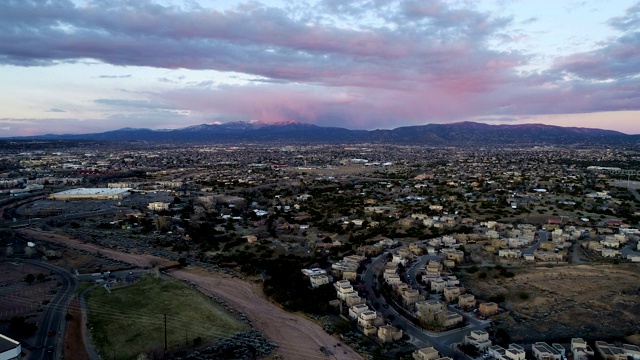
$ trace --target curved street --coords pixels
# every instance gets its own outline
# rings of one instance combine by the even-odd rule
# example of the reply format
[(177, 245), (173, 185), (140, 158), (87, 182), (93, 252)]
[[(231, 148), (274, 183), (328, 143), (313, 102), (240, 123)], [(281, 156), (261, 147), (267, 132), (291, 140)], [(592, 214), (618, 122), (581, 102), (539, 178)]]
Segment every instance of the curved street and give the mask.
[[(55, 359), (60, 358), (64, 335), (64, 331), (65, 317), (67, 313), (67, 309), (77, 285), (77, 280), (71, 273), (64, 269), (54, 265), (35, 260), (23, 259), (22, 261), (34, 266), (42, 268), (59, 276), (61, 285), (56, 294), (50, 302), (45, 308), (43, 319), (38, 328), (32, 347), (32, 359)], [(47, 353), (46, 347), (53, 346), (53, 353)], [(55, 336), (48, 336), (49, 331), (55, 331)]]
[[(491, 321), (481, 321), (475, 319), (449, 305), (449, 310), (457, 312), (463, 316), (469, 323), (467, 326), (439, 333), (425, 330), (415, 325), (396, 311), (393, 306), (385, 307), (384, 306), (376, 310), (388, 318), (393, 314), (394, 320), (390, 322), (395, 326), (401, 328), (405, 334), (411, 337), (410, 342), (419, 348), (428, 346), (432, 346), (438, 350), (442, 356), (446, 356), (454, 358), (466, 357), (465, 355), (452, 349), (453, 344), (462, 342), (465, 335), (474, 330), (485, 330), (489, 325)], [(376, 276), (386, 261), (388, 253), (384, 253), (373, 259), (371, 263), (366, 269), (362, 277), (364, 282), (367, 296), (367, 302), (371, 305), (377, 302), (386, 303), (383, 297), (375, 298), (374, 286), (377, 282)], [(417, 264), (424, 263), (428, 260), (429, 256), (424, 256)], [(415, 276), (415, 271), (409, 276)]]

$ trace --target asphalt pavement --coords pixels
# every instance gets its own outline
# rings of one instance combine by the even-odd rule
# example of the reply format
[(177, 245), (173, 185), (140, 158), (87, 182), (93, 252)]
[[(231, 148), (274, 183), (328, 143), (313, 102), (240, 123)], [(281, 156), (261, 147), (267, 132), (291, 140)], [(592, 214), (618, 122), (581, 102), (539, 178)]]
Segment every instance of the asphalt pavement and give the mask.
[(548, 235), (547, 231), (543, 230), (541, 230), (537, 232), (539, 236), (538, 237), (537, 239), (533, 244), (522, 251), (522, 255), (533, 255), (536, 250), (537, 250), (542, 242), (546, 242), (548, 239)]
[[(23, 261), (33, 266), (39, 267), (46, 270), (45, 273), (52, 272), (58, 276), (61, 286), (57, 289), (57, 293), (45, 307), (43, 319), (39, 324), (37, 332), (31, 345), (31, 359), (59, 359), (61, 356), (62, 344), (63, 346), (65, 317), (67, 313), (67, 309), (77, 285), (77, 281), (71, 273), (64, 269), (54, 265), (39, 261), (33, 260), (23, 259)], [(53, 352), (47, 352), (47, 347), (53, 347)], [(55, 335), (49, 336), (49, 332), (55, 332)]]
[[(411, 337), (411, 343), (419, 348), (429, 346), (433, 346), (444, 356), (460, 358), (467, 358), (466, 355), (455, 351), (452, 347), (453, 344), (460, 343), (466, 334), (473, 330), (485, 330), (489, 325), (490, 321), (481, 321), (473, 319), (469, 314), (461, 312), (450, 307), (450, 310), (458, 312), (470, 323), (463, 328), (455, 329), (439, 333), (425, 330), (415, 325), (396, 311), (393, 306), (386, 307), (382, 307), (376, 310), (389, 320), (389, 315), (393, 315), (393, 325), (402, 329), (404, 333)], [(384, 303), (382, 296), (376, 298), (373, 290), (374, 286), (377, 282), (376, 276), (382, 268), (387, 259), (387, 253), (384, 253), (373, 259), (371, 263), (366, 269), (362, 277), (364, 281), (369, 305), (378, 302)], [(426, 255), (425, 258), (418, 261), (425, 262), (430, 258)], [(415, 270), (411, 276), (415, 277)], [(417, 266), (413, 269), (421, 267)]]

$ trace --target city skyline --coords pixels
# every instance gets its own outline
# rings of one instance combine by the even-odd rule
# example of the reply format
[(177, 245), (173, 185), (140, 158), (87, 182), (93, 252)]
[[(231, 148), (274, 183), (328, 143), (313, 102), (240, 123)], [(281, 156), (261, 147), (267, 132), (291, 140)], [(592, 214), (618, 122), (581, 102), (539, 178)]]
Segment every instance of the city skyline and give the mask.
[(348, 2), (327, 0), (310, 2), (144, 1), (129, 2), (57, 1), (9, 1), (0, 3), (1, 36), (0, 49), (0, 137), (46, 134), (99, 132), (127, 127), (162, 129), (180, 128), (203, 123), (223, 123), (231, 121), (299, 122), (356, 129), (390, 129), (403, 126), (468, 121), (502, 124), (544, 123), (552, 125), (590, 127), (640, 134), (640, 89), (640, 3), (628, 1), (536, 2), (499, 1), (485, 2), (362, 1)]

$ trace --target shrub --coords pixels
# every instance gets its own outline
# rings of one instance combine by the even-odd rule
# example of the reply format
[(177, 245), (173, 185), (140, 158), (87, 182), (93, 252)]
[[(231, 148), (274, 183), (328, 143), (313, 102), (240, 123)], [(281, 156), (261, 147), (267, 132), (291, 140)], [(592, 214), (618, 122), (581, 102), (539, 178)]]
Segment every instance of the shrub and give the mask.
[(492, 302), (499, 303), (501, 303), (505, 301), (506, 300), (506, 296), (503, 294), (496, 294), (498, 295), (491, 296), (488, 300)]
[(475, 273), (479, 271), (479, 268), (476, 266), (474, 265), (466, 269), (466, 273), (467, 272), (471, 274)]

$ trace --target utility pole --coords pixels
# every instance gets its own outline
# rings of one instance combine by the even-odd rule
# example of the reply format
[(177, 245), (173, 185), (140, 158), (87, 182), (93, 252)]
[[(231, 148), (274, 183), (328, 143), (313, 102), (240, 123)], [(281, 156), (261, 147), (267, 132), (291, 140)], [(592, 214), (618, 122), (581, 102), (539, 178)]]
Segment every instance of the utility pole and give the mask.
[(166, 356), (167, 348), (167, 315), (165, 312), (164, 317), (164, 352)]

